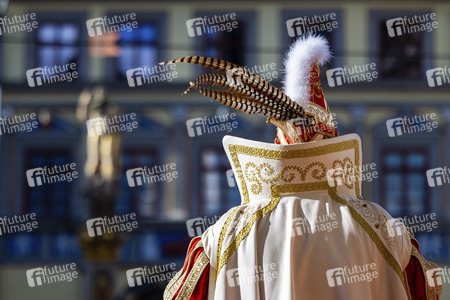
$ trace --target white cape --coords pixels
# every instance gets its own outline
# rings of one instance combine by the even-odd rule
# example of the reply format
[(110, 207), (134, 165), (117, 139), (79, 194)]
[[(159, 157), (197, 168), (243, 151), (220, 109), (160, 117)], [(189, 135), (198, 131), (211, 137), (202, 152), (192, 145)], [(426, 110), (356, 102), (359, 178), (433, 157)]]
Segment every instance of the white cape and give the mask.
[[(359, 168), (362, 162), (360, 140), (356, 134), (304, 144), (279, 145), (256, 142), (228, 136), (224, 138), (224, 146), (233, 168), (242, 199), (242, 205), (231, 209), (203, 234), (202, 241), (210, 266), (208, 300), (297, 299), (355, 299), (384, 299), (407, 300), (409, 294), (404, 270), (409, 261), (412, 247), (409, 236), (401, 226), (396, 228), (390, 215), (378, 205), (362, 199), (361, 194), (361, 183), (358, 176), (349, 176), (348, 170)], [(329, 170), (342, 170), (346, 172), (332, 174)]]

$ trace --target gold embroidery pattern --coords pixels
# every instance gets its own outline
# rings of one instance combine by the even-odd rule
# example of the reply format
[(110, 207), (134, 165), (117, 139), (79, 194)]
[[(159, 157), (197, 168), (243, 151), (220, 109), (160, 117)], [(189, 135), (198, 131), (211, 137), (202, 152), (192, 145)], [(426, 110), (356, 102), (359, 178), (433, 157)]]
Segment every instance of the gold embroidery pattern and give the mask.
[(189, 299), (199, 279), (209, 262), (209, 260), (204, 251), (203, 251), (198, 258), (198, 259), (195, 264), (195, 265), (189, 274), (187, 279), (176, 299), (182, 300)]
[(417, 258), (422, 268), (423, 275), (425, 279), (426, 285), (426, 292), (427, 300), (434, 300), (436, 299), (436, 295), (440, 295), (442, 292), (442, 287), (441, 285), (435, 286), (434, 287), (429, 284), (428, 280), (427, 271), (438, 268), (438, 267), (435, 263), (425, 260), (418, 250), (417, 251), (416, 247), (412, 246), (412, 251), (411, 255)]
[[(363, 228), (374, 242), (383, 257), (393, 269), (399, 277), (408, 295), (409, 292), (407, 280), (399, 264), (395, 259), (374, 229), (366, 221), (347, 201), (337, 195), (336, 187), (330, 187), (326, 181), (321, 182), (314, 182), (302, 184), (272, 184), (270, 188), (272, 195), (269, 204), (255, 212), (247, 223), (230, 243), (222, 255), (220, 256), (221, 250), (223, 246), (223, 238), (219, 238), (216, 279), (220, 271), (245, 237), (249, 234), (255, 222), (271, 211), (276, 208), (280, 200), (280, 193), (286, 193), (305, 192), (319, 190), (328, 190), (331, 198), (337, 202), (347, 206), (352, 216)], [(243, 204), (249, 203), (249, 196), (243, 172), (238, 158), (238, 154), (250, 155), (251, 156), (275, 159), (280, 159), (299, 158), (323, 155), (351, 149), (355, 149), (355, 165), (360, 167), (360, 161), (359, 144), (357, 140), (351, 140), (335, 144), (307, 149), (295, 150), (288, 151), (282, 150), (271, 150), (251, 147), (240, 145), (229, 145), (230, 155), (236, 169), (238, 178), (240, 181), (244, 200)], [(378, 224), (386, 224), (386, 222), (380, 222), (380, 217), (377, 218), (375, 213), (368, 210), (364, 210), (364, 204), (358, 203), (351, 203), (361, 210), (363, 215), (374, 222), (378, 219)], [(355, 178), (355, 189), (357, 198), (362, 199), (359, 187), (359, 179), (357, 175)], [(229, 225), (222, 228), (221, 236), (227, 232)], [(236, 209), (229, 217), (230, 222), (233, 215), (235, 215)], [(340, 162), (345, 166), (346, 161)], [(268, 175), (272, 175), (269, 169)], [(382, 232), (383, 228), (379, 230)], [(386, 236), (382, 234), (383, 238)]]
[(232, 235), (235, 231), (238, 226), (245, 220), (250, 218), (251, 217), (250, 210), (252, 207), (248, 205), (244, 207), (240, 206), (242, 208), (236, 213), (241, 215), (239, 217), (234, 223), (233, 220), (230, 224), (229, 229), (226, 234), (228, 235)]
[[(238, 210), (240, 209), (240, 205), (233, 209), (233, 210), (229, 215), (226, 220), (222, 228), (219, 236), (217, 253), (216, 260), (216, 268), (218, 263), (222, 249), (223, 242), (226, 234), (231, 223)], [(217, 280), (218, 271), (216, 273), (216, 278)]]
[[(182, 278), (183, 272), (183, 268), (181, 268), (181, 270), (171, 279), (166, 288), (164, 292), (164, 300), (171, 300), (175, 294), (176, 292), (181, 286), (182, 285), (184, 276)], [(197, 249), (203, 247), (202, 240), (200, 240), (192, 251), (193, 252)], [(191, 256), (187, 256), (186, 259), (185, 264), (194, 258)]]
[[(405, 279), (405, 281), (407, 293), (408, 300), (412, 300), (412, 296), (411, 296), (409, 284), (407, 275), (406, 271), (407, 270), (403, 271), (403, 276)], [(434, 298), (433, 300), (435, 300)]]
[(326, 169), (325, 164), (318, 162), (313, 162), (303, 169), (293, 165), (284, 167), (275, 176), (275, 170), (269, 163), (263, 163), (257, 166), (255, 163), (249, 162), (244, 166), (244, 174), (248, 182), (255, 182), (250, 187), (250, 191), (255, 195), (260, 194), (263, 188), (262, 183), (270, 184), (281, 183), (279, 182), (290, 183), (296, 179), (296, 174), (304, 182), (309, 171), (312, 170), (311, 175), (315, 180), (322, 180), (326, 175)]
[(314, 183), (298, 184), (276, 185), (271, 185), (271, 200), (268, 205), (256, 211), (250, 220), (242, 229), (229, 245), (218, 262), (216, 276), (216, 280), (219, 272), (231, 256), (239, 246), (242, 241), (250, 232), (255, 222), (271, 211), (276, 208), (281, 198), (280, 194), (285, 193), (289, 193), (308, 192), (318, 190), (324, 190), (328, 189), (330, 197), (335, 201), (346, 206), (349, 210), (354, 220), (356, 220), (363, 228), (375, 244), (383, 257), (393, 269), (401, 281), (407, 294), (409, 294), (409, 290), (406, 277), (398, 262), (394, 258), (373, 228), (365, 220), (346, 200), (338, 195), (335, 187), (330, 187), (327, 182), (312, 182)]
[(249, 221), (241, 230), (230, 243), (225, 251), (218, 261), (217, 265), (216, 280), (218, 275), (220, 271), (234, 252), (236, 251), (242, 241), (250, 232), (252, 228), (254, 223), (268, 213), (275, 209), (279, 202), (281, 198), (279, 193), (294, 193), (307, 192), (319, 190), (326, 190), (328, 187), (328, 182), (324, 181), (325, 182), (315, 182), (302, 184), (288, 185), (270, 185), (271, 193), (271, 200), (265, 207), (261, 208), (254, 213)]
[[(241, 145), (229, 145), (229, 150), (231, 158), (235, 167), (237, 177), (241, 185), (243, 200), (243, 204), (249, 203), (249, 196), (247, 187), (238, 156), (240, 154), (257, 157), (275, 159), (283, 159), (302, 158), (318, 156), (353, 149), (355, 150), (355, 165), (360, 166), (360, 161), (359, 144), (357, 140), (348, 140), (338, 143), (306, 149), (290, 150), (272, 150), (252, 147)], [(358, 198), (362, 198), (359, 185), (359, 178), (355, 177), (355, 190)]]
[(346, 206), (349, 210), (354, 220), (356, 220), (363, 228), (375, 244), (379, 251), (386, 261), (393, 269), (399, 277), (402, 283), (407, 294), (409, 294), (409, 290), (407, 280), (401, 267), (374, 230), (358, 212), (343, 198), (338, 195), (335, 188), (329, 188), (329, 196), (335, 201)]
[(338, 169), (338, 168), (342, 169), (343, 173), (342, 175), (344, 178), (343, 177), (343, 182), (346, 187), (350, 189), (353, 189), (354, 184), (353, 186), (354, 179), (357, 177), (353, 176), (352, 178), (352, 173), (347, 172), (347, 170), (354, 170), (354, 166), (352, 160), (348, 157), (347, 157), (342, 161), (338, 159), (336, 160), (332, 163), (332, 169)]
[[(228, 145), (231, 159), (235, 167), (236, 174), (241, 186), (243, 200), (243, 204), (248, 204), (250, 200), (247, 187), (238, 156), (240, 154), (257, 157), (276, 159), (302, 158), (319, 156), (347, 150), (354, 149), (355, 157), (355, 165), (360, 166), (360, 150), (358, 141), (355, 139), (332, 144), (305, 149), (293, 150), (272, 150), (260, 148), (256, 148), (242, 145)], [(219, 236), (216, 260), (216, 280), (221, 269), (236, 250), (239, 244), (235, 238), (222, 255), (223, 244), (232, 220), (239, 209), (240, 205), (231, 212), (222, 228)], [(329, 187), (327, 180), (323, 182), (317, 182), (298, 184), (298, 189), (291, 192), (300, 192), (322, 190), (327, 190)], [(247, 234), (237, 235), (243, 238), (250, 232), (251, 227), (254, 223), (253, 218), (256, 218), (262, 214), (256, 211), (249, 222), (242, 228)], [(355, 191), (358, 198), (362, 199), (359, 183), (359, 178), (355, 177)], [(275, 208), (272, 198), (268, 206)]]
[(396, 245), (392, 233), (392, 229), (390, 228), (388, 220), (384, 214), (378, 214), (366, 204), (359, 200), (350, 199), (348, 202), (351, 206), (359, 211), (359, 213), (372, 223), (374, 224), (375, 228), (379, 229), (382, 236), (391, 247), (395, 251), (397, 251)]

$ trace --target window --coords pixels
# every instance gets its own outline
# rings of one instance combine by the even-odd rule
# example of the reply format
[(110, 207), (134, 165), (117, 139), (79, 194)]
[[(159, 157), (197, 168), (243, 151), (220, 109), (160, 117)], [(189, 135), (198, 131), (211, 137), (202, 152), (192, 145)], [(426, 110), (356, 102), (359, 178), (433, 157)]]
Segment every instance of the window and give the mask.
[(425, 70), (431, 67), (429, 53), (431, 53), (431, 41), (432, 33), (425, 31), (421, 31), (413, 33), (406, 33), (394, 36), (389, 36), (386, 21), (396, 18), (408, 16), (409, 17), (416, 15), (423, 15), (425, 12), (412, 12), (408, 13), (402, 12), (376, 12), (372, 14), (372, 22), (374, 30), (371, 35), (372, 43), (372, 49), (375, 49), (375, 59), (380, 79), (395, 80), (410, 79), (418, 81), (424, 77)]
[[(162, 12), (158, 13), (136, 13), (137, 27), (129, 31), (125, 30), (114, 33), (114, 45), (117, 45), (119, 55), (108, 59), (107, 68), (107, 73), (110, 74), (108, 79), (118, 82), (127, 82), (126, 72), (130, 69), (147, 67), (150, 69), (165, 59), (162, 55), (161, 49), (163, 49), (166, 35), (165, 14)], [(111, 12), (110, 16), (123, 14), (123, 12)]]
[(419, 79), (422, 74), (423, 38), (421, 34), (412, 34), (399, 36), (392, 38), (386, 34), (386, 20), (380, 20), (377, 25), (379, 34), (378, 39), (379, 39), (378, 56), (380, 75), (386, 79)]
[(126, 71), (129, 69), (146, 66), (151, 67), (160, 62), (159, 51), (160, 47), (159, 42), (159, 38), (161, 34), (157, 22), (145, 22), (139, 24), (137, 28), (130, 31), (122, 31), (118, 34), (120, 35), (118, 42), (117, 42), (120, 48), (120, 54), (115, 61), (115, 79), (120, 80), (126, 79)]
[(230, 32), (217, 32), (206, 34), (204, 36), (203, 44), (203, 48), (204, 56), (223, 59), (234, 63), (242, 66), (245, 65), (245, 30), (245, 23), (241, 23), (239, 30), (233, 30)]
[(430, 211), (430, 204), (425, 173), (428, 168), (428, 153), (427, 149), (417, 148), (392, 148), (386, 147), (381, 152), (382, 161), (381, 162), (380, 176), (381, 192), (381, 205), (385, 207), (387, 211), (394, 216), (417, 215), (421, 215)]
[(81, 29), (79, 23), (74, 21), (46, 21), (40, 22), (39, 26), (36, 30), (35, 41), (36, 49), (34, 66), (49, 66), (69, 64), (74, 62), (79, 64), (81, 38), (80, 31)]
[(226, 211), (232, 206), (239, 204), (239, 194), (236, 187), (231, 187), (227, 180), (233, 181), (234, 176), (227, 179), (227, 171), (230, 170), (230, 165), (222, 147), (204, 146), (200, 152), (200, 177), (199, 186), (200, 204), (199, 211), (204, 215), (210, 216), (216, 214), (220, 214)]
[[(228, 27), (231, 29), (223, 30), (225, 25), (222, 26), (221, 29), (204, 31), (204, 34), (194, 37), (196, 43), (200, 43), (203, 56), (222, 59), (241, 66), (251, 65), (254, 61), (255, 52), (251, 52), (250, 48), (254, 45), (253, 13), (248, 13), (240, 12), (236, 14), (234, 22), (237, 22), (237, 28)], [(207, 17), (208, 20), (214, 20), (215, 16), (217, 16), (219, 20), (228, 20), (221, 23), (213, 23), (213, 25), (209, 25), (209, 28), (222, 24), (230, 24), (234, 21), (229, 17), (225, 17), (226, 13), (219, 12), (213, 13), (203, 13), (199, 12), (196, 17), (203, 18)], [(218, 26), (214, 28), (220, 28)]]
[(147, 149), (126, 148), (123, 154), (123, 175), (120, 182), (121, 187), (119, 196), (117, 201), (116, 208), (118, 214), (136, 213), (141, 218), (153, 218), (159, 216), (162, 198), (162, 188), (165, 181), (146, 183), (139, 186), (131, 187), (129, 186), (125, 171), (130, 169), (147, 167), (151, 168), (156, 165), (159, 166), (163, 163), (158, 152), (155, 148)]
[[(35, 213), (41, 220), (61, 220), (70, 217), (70, 197), (73, 184), (66, 181), (62, 181), (49, 184), (45, 184), (29, 187), (26, 181), (24, 183), (25, 191), (25, 213)], [(31, 150), (26, 153), (24, 157), (25, 167), (26, 170), (37, 168), (51, 167), (56, 165), (59, 166), (72, 163), (70, 152), (69, 150), (54, 150), (47, 149), (43, 150)], [(24, 176), (24, 182), (27, 179)], [(23, 173), (25, 174), (25, 169)]]

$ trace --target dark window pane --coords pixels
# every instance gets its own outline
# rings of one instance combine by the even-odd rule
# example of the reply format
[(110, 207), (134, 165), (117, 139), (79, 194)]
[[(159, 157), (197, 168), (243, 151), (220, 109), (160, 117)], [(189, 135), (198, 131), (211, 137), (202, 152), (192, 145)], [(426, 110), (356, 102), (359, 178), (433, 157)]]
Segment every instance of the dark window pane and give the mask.
[(80, 27), (78, 23), (72, 22), (54, 22), (48, 21), (46, 22), (40, 22), (40, 26), (37, 28), (36, 35), (36, 66), (47, 66), (62, 65), (74, 62), (78, 62), (80, 53)]
[[(72, 186), (69, 182), (65, 181), (50, 183), (45, 183), (39, 186), (31, 187), (27, 185), (25, 176), (24, 175), (25, 197), (25, 211), (30, 213), (32, 212), (36, 213), (39, 217), (47, 220), (67, 218), (70, 214), (70, 202)], [(43, 150), (35, 150), (27, 152), (24, 159), (26, 168), (23, 172), (25, 175), (25, 171), (29, 169), (49, 167), (57, 165), (59, 166), (72, 163), (69, 150), (52, 151), (47, 149)]]
[(385, 163), (388, 168), (397, 169), (400, 167), (401, 163), (401, 154), (399, 153), (388, 153), (385, 159)]
[(409, 214), (419, 214), (423, 212), (425, 208), (424, 206), (426, 186), (425, 185), (425, 177), (420, 173), (413, 173), (408, 176), (408, 185), (407, 195), (409, 202)]
[(149, 169), (156, 165), (161, 165), (159, 157), (159, 152), (155, 149), (125, 149), (123, 156), (123, 175), (120, 182), (121, 186), (120, 193), (116, 204), (117, 214), (124, 214), (134, 212), (140, 217), (145, 218), (153, 218), (159, 216), (159, 212), (161, 199), (162, 182), (146, 183), (140, 186), (130, 187), (124, 171), (135, 168), (144, 168), (146, 165)]
[(413, 168), (423, 168), (423, 167), (425, 163), (424, 156), (420, 153), (412, 153), (408, 155), (407, 161), (408, 165), (412, 167)]
[(120, 32), (120, 37), (117, 44), (120, 46), (120, 55), (116, 58), (115, 68), (116, 80), (122, 80), (126, 78), (126, 71), (133, 68), (144, 67), (146, 66), (150, 68), (157, 64), (159, 59), (158, 44), (158, 38), (159, 32), (157, 24), (157, 23), (149, 22), (145, 23), (140, 23), (138, 27), (129, 32), (125, 31)]
[(221, 148), (209, 147), (204, 147), (200, 153), (200, 161), (201, 163), (199, 188), (201, 201), (200, 202), (200, 212), (205, 215), (209, 215), (220, 214), (229, 207), (229, 203), (233, 201), (236, 195), (229, 191), (233, 189), (228, 184), (226, 173), (230, 168), (230, 165), (225, 154)]
[(417, 148), (413, 150), (406, 148), (392, 148), (382, 151), (382, 162), (380, 175), (382, 196), (381, 203), (387, 209), (389, 213), (395, 216), (416, 215), (420, 215), (429, 212), (428, 190), (425, 178), (425, 171), (429, 168), (426, 163), (428, 154), (427, 150), (418, 151)]
[(210, 57), (223, 59), (242, 66), (246, 65), (245, 55), (246, 53), (246, 41), (248, 38), (246, 35), (248, 25), (246, 20), (237, 18), (239, 26), (238, 29), (232, 30), (229, 32), (225, 31), (213, 32), (201, 36), (202, 47), (204, 55)]
[(394, 37), (389, 36), (386, 31), (386, 22), (388, 18), (379, 20), (377, 25), (378, 29), (378, 46), (379, 44), (378, 51), (379, 55), (378, 59), (379, 63), (377, 66), (381, 78), (390, 79), (420, 79), (422, 75), (423, 65), (422, 56), (423, 58), (424, 40), (424, 33), (406, 34)]

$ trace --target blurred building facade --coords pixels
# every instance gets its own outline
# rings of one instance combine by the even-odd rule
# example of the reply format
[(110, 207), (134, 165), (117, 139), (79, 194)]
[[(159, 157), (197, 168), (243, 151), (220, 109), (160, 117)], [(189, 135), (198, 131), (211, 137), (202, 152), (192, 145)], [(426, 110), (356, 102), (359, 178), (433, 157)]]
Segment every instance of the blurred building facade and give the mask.
[[(8, 216), (37, 213), (40, 227), (31, 233), (0, 236), (0, 299), (29, 299), (32, 292), (26, 288), (25, 270), (38, 266), (70, 262), (84, 263), (78, 239), (88, 215), (88, 202), (83, 196), (83, 174), (86, 125), (78, 122), (76, 112), (78, 97), (84, 88), (102, 84), (110, 100), (124, 114), (136, 113), (139, 127), (122, 135), (123, 171), (115, 208), (118, 214), (137, 213), (140, 228), (128, 235), (117, 268), (116, 295), (123, 295), (127, 289), (125, 270), (138, 266), (176, 262), (180, 268), (190, 239), (186, 226), (187, 219), (219, 216), (240, 202), (237, 188), (229, 186), (226, 173), (230, 166), (221, 145), (223, 134), (229, 134), (272, 143), (276, 128), (265, 124), (265, 118), (237, 113), (238, 127), (232, 131), (189, 137), (185, 121), (194, 118), (226, 114), (232, 112), (194, 92), (181, 96), (191, 80), (204, 71), (201, 67), (180, 64), (176, 66), (176, 78), (134, 87), (128, 85), (125, 71), (188, 55), (200, 55), (221, 58), (247, 67), (275, 65), (272, 83), (281, 87), (283, 55), (291, 42), (286, 22), (292, 18), (336, 15), (337, 27), (323, 33), (330, 41), (335, 58), (322, 69), (322, 87), (337, 121), (340, 134), (356, 132), (363, 138), (363, 164), (375, 163), (378, 177), (363, 184), (363, 197), (381, 204), (392, 216), (399, 217), (436, 213), (439, 226), (431, 231), (418, 234), (423, 253), (429, 259), (444, 265), (450, 263), (450, 185), (429, 188), (425, 174), (427, 170), (450, 165), (450, 85), (431, 87), (427, 84), (426, 70), (450, 65), (450, 5), (442, 1), (386, 1), (374, 2), (366, 1), (316, 2), (288, 1), (273, 3), (267, 1), (198, 2), (191, 4), (179, 1), (150, 2), (96, 1), (12, 1), (6, 15), (11, 16), (35, 13), (39, 26), (30, 32), (3, 34), (0, 38), (2, 97), (2, 116), (36, 114), (40, 125), (31, 132), (1, 135), (0, 144), (0, 216)], [(74, 163), (78, 166), (80, 180), (32, 188), (27, 185), (25, 171), (43, 165)], [(27, 83), (26, 71), (34, 68), (71, 63), (77, 64), (78, 79), (68, 82), (31, 87)], [(135, 13), (138, 26), (135, 30), (95, 38), (89, 37), (86, 25), (87, 19)], [(438, 24), (437, 29), (390, 38), (386, 31), (386, 20), (399, 17), (428, 14), (435, 12)], [(144, 166), (162, 165), (175, 163), (178, 178), (133, 188), (128, 186), (125, 170)], [(379, 76), (372, 81), (330, 87), (325, 76), (327, 70), (375, 63)], [(189, 37), (186, 22), (192, 18), (236, 13), (237, 29)], [(420, 116), (435, 113), (438, 124), (436, 129), (391, 138), (385, 124), (388, 119)], [(83, 299), (82, 285), (80, 280), (70, 284), (46, 286), (39, 291), (52, 298)]]

